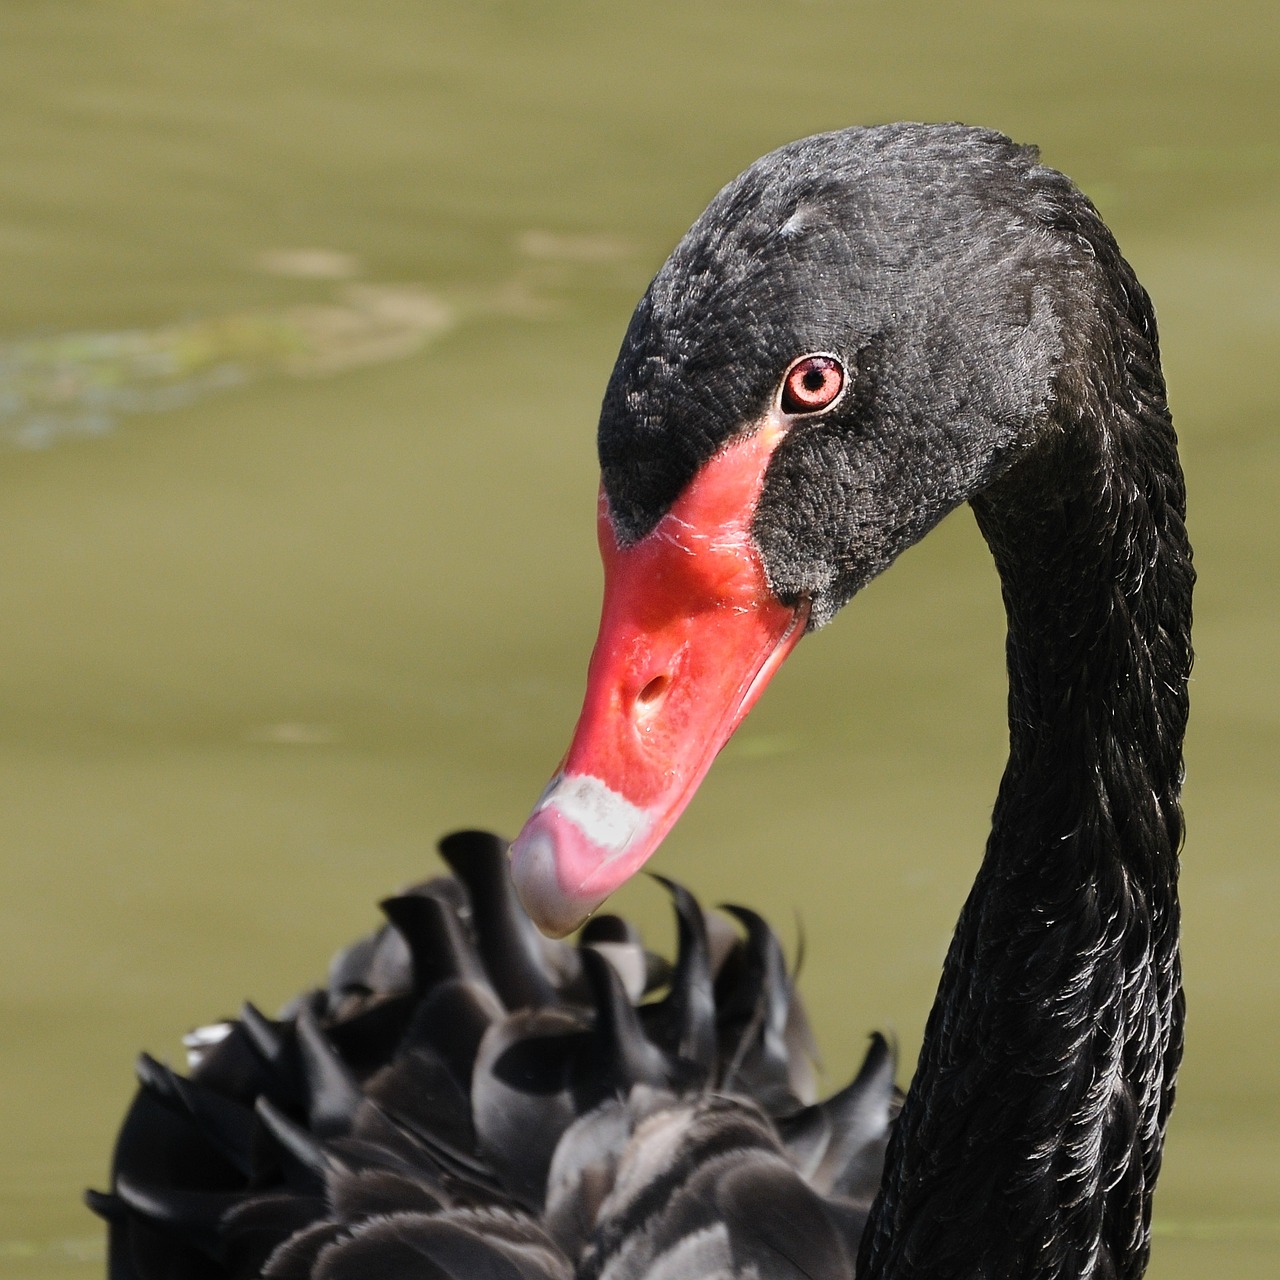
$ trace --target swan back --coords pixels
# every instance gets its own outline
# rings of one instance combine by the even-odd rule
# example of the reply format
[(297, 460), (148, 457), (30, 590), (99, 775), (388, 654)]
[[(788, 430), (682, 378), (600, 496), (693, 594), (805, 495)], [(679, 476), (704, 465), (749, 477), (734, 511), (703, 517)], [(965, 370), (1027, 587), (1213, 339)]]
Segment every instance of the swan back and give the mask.
[(646, 950), (632, 927), (616, 916), (593, 919), (575, 946), (542, 938), (520, 908), (508, 878), (505, 844), (493, 836), (472, 831), (447, 838), (441, 849), (453, 872), (383, 902), (386, 924), (336, 955), (324, 986), (299, 996), (274, 1020), (252, 1008), (196, 1037), (188, 1077), (143, 1057), (139, 1089), (117, 1140), (112, 1191), (90, 1197), (109, 1224), (112, 1280), (265, 1275), (280, 1280), (385, 1276), (511, 1280), (849, 1275), (897, 1104), (890, 1047), (876, 1036), (857, 1080), (825, 1102), (814, 1102), (812, 1037), (776, 936), (755, 912), (732, 908), (743, 932), (671, 883), (679, 941), (671, 963)]

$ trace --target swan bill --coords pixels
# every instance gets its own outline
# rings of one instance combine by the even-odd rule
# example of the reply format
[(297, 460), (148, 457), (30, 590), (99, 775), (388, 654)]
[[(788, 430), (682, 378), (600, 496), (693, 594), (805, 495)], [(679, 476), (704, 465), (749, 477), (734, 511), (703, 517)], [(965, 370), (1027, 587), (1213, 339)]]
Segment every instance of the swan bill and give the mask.
[(682, 812), (716, 756), (806, 629), (807, 601), (784, 603), (772, 592), (751, 533), (751, 521), (766, 467), (781, 435), (759, 428), (733, 441), (706, 463), (652, 532), (628, 545), (621, 544), (603, 492), (599, 502), (599, 539), (606, 580), (600, 630), (589, 668), (584, 704), (569, 752), (511, 848), (513, 876), (525, 908), (543, 931), (561, 937), (579, 924), (645, 863)]

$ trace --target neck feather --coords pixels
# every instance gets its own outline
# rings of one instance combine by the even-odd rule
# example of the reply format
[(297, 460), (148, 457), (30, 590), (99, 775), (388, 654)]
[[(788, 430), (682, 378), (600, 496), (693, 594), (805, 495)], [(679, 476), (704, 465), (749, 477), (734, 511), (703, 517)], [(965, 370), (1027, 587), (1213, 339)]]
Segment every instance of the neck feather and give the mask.
[(913, 1083), (889, 1149), (884, 1185), (863, 1238), (859, 1276), (872, 1277), (1136, 1278), (1148, 1257), (1151, 1202), (1181, 1049), (1182, 1000), (1178, 951), (1177, 859), (1183, 829), (1179, 797), (1190, 663), (1191, 559), (1184, 524), (1184, 490), (1148, 313), (1118, 319), (1120, 394), (1082, 383), (1039, 448), (972, 504), (1000, 571), (1008, 619), (1010, 753), (983, 865), (957, 926)]

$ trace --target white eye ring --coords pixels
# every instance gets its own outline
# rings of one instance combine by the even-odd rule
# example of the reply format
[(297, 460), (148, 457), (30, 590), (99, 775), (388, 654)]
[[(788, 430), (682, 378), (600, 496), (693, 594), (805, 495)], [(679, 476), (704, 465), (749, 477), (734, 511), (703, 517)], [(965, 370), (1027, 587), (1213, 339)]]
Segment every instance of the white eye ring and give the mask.
[(840, 400), (848, 384), (848, 378), (843, 361), (833, 353), (817, 352), (804, 354), (789, 365), (779, 386), (778, 403), (780, 410), (789, 415), (809, 415), (826, 411)]

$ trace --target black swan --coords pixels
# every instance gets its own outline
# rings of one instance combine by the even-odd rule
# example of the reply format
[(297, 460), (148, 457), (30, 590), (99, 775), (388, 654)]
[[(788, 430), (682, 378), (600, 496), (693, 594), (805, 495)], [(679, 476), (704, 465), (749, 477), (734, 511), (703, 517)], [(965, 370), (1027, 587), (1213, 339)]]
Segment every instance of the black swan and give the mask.
[(511, 850), (514, 883), (531, 917), (553, 935), (574, 929), (651, 853), (758, 692), (792, 647), (957, 505), (969, 501), (998, 566), (1008, 618), (1010, 755), (984, 860), (958, 924), (909, 1094), (896, 1097), (889, 1048), (877, 1037), (856, 1081), (823, 1104), (811, 1102), (807, 1028), (777, 943), (760, 916), (737, 907), (738, 931), (671, 884), (680, 936), (672, 965), (647, 953), (620, 919), (591, 918), (577, 947), (540, 937), (517, 908), (499, 841), (471, 832), (443, 846), (454, 873), (384, 903), (390, 924), (337, 957), (327, 985), (270, 1020), (253, 1010), (203, 1036), (187, 1079), (149, 1060), (117, 1145), (112, 1192), (90, 1196), (109, 1224), (112, 1277), (533, 1278), (912, 1277), (1008, 1280), (1140, 1277), (1148, 1260), (1151, 1204), (1182, 1044), (1177, 871), (1193, 580), (1181, 477), (1149, 300), (1093, 207), (1066, 179), (999, 134), (957, 126), (896, 125), (815, 136), (765, 156), (716, 196), (659, 272), (634, 314), (604, 399), (599, 434), (605, 601), (583, 712), (567, 757)]

